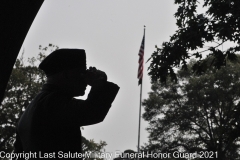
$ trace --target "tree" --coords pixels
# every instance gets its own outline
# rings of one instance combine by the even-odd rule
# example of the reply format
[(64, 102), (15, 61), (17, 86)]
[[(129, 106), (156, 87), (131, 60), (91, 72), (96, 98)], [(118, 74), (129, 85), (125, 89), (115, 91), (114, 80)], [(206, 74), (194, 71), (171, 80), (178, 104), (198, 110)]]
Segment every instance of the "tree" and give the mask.
[[(105, 151), (104, 147), (108, 144), (104, 141), (100, 141), (100, 143), (95, 143), (93, 139), (88, 140), (84, 137), (82, 135), (82, 151), (83, 153), (90, 152), (91, 152), (94, 158), (94, 159), (99, 160), (103, 160), (103, 158), (99, 157), (98, 158), (98, 153), (104, 152)], [(90, 158), (85, 158), (85, 160), (90, 159), (92, 159), (92, 157)], [(96, 155), (93, 154), (96, 153)]]
[[(42, 47), (40, 44), (39, 48), (40, 52), (37, 58), (33, 57), (28, 59), (28, 65), (24, 64), (24, 60), (23, 55), (17, 59), (15, 64), (7, 86), (6, 93), (1, 106), (0, 107), (0, 151), (4, 151), (5, 153), (9, 153), (13, 151), (13, 144), (15, 140), (15, 131), (16, 125), (20, 117), (24, 111), (31, 101), (41, 89), (46, 80), (45, 73), (41, 70), (38, 69), (37, 65), (46, 57), (46, 53), (51, 52), (59, 48), (57, 45), (50, 44), (46, 47)], [(88, 140), (84, 137), (82, 137), (82, 146), (83, 152), (88, 151), (101, 152), (104, 148), (107, 145), (105, 141), (100, 141), (100, 143), (97, 143), (92, 140)]]
[(100, 143), (96, 143), (95, 144), (94, 139), (87, 140), (85, 137), (82, 137), (82, 150), (83, 154), (85, 152), (91, 151), (92, 152), (101, 152), (105, 149), (103, 148), (108, 144), (104, 141), (100, 141)]
[[(174, 15), (176, 19), (176, 24), (178, 28), (175, 33), (170, 38), (169, 42), (163, 42), (160, 48), (156, 46), (156, 51), (150, 56), (151, 62), (148, 73), (153, 81), (159, 80), (162, 82), (166, 82), (167, 77), (170, 76), (172, 80), (177, 80), (177, 77), (173, 67), (181, 67), (186, 70), (187, 68), (187, 60), (194, 56), (197, 60), (197, 63), (192, 67), (193, 71), (199, 74), (206, 71), (210, 66), (214, 66), (219, 69), (221, 66), (225, 66), (228, 60), (232, 61), (236, 60), (236, 55), (240, 50), (240, 15), (239, 11), (240, 5), (240, 0), (203, 0), (203, 5), (202, 7), (206, 9), (206, 13), (198, 13), (197, 7), (201, 4), (196, 0), (175, 0), (175, 4), (179, 5), (177, 11)], [(202, 60), (203, 54), (212, 55), (214, 58), (210, 64), (206, 65)], [(233, 47), (229, 47), (225, 50), (220, 50), (219, 46), (231, 41)]]
[(40, 90), (46, 79), (44, 73), (40, 70), (34, 65), (36, 61), (41, 61), (44, 56), (40, 53), (38, 59), (34, 58), (28, 59), (29, 65), (25, 66), (23, 63), (23, 59), (22, 55), (19, 59), (17, 59), (15, 64), (7, 86), (5, 96), (2, 103), (0, 107), (0, 151), (11, 152), (13, 149), (13, 143), (15, 139), (15, 131), (16, 125), (20, 117), (30, 102)]
[[(147, 129), (150, 134), (149, 137), (149, 144), (145, 148), (145, 149), (157, 152), (169, 152), (180, 151), (190, 153), (204, 151), (212, 152), (214, 156), (218, 155), (218, 159), (235, 159), (240, 158), (239, 152), (236, 151), (240, 148), (239, 144), (240, 140), (240, 80), (240, 60), (239, 57), (237, 63), (230, 63), (218, 70), (217, 68), (212, 67), (207, 70), (203, 74), (198, 76), (190, 73), (190, 71), (178, 70), (177, 77), (180, 83), (175, 83), (167, 79), (168, 83), (162, 85), (159, 81), (152, 83), (152, 92), (149, 93), (149, 98), (144, 100), (143, 104), (145, 111), (143, 118), (149, 122), (149, 126)], [(212, 62), (213, 58), (204, 59), (204, 63), (208, 64)], [(197, 62), (191, 61), (189, 68)]]

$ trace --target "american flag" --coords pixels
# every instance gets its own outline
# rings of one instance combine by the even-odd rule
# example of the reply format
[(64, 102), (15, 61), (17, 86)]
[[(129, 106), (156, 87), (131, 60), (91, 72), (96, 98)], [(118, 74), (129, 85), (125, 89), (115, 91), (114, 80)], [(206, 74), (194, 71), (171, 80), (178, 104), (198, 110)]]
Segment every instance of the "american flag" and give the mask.
[(144, 55), (144, 48), (145, 38), (145, 34), (144, 34), (140, 48), (138, 55), (139, 55), (139, 59), (138, 63), (139, 63), (138, 72), (138, 76), (139, 82), (138, 80), (138, 85), (142, 84), (143, 73), (143, 69)]

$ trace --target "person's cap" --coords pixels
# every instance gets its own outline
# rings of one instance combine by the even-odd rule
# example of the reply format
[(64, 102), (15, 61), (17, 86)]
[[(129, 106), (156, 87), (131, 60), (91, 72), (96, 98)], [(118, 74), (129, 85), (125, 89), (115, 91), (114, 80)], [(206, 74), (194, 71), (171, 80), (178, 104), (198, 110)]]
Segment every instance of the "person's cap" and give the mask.
[(51, 76), (52, 75), (60, 72), (66, 70), (78, 68), (83, 71), (84, 71), (87, 69), (86, 64), (86, 57), (85, 50), (81, 49), (59, 49), (57, 50), (56, 50), (51, 53), (40, 63), (39, 68), (44, 71), (47, 76)]

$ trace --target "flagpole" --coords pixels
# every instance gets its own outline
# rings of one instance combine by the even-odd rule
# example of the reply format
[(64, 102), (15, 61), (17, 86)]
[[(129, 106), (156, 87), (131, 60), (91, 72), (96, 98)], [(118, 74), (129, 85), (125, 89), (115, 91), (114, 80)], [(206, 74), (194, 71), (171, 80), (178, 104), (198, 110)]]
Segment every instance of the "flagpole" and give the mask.
[[(142, 90), (143, 78), (143, 74), (142, 76), (141, 82), (140, 93), (140, 100), (139, 115), (139, 120), (138, 135), (138, 154), (140, 151), (140, 134), (141, 120), (141, 113), (142, 99)], [(145, 40), (145, 24), (144, 26), (144, 42)], [(137, 159), (139, 159), (138, 157)]]
[[(142, 85), (141, 83), (140, 92), (140, 101), (139, 114), (139, 122), (138, 135), (138, 154), (140, 150), (140, 134), (141, 120), (141, 111), (142, 97)], [(143, 83), (143, 79), (142, 77), (142, 81)]]

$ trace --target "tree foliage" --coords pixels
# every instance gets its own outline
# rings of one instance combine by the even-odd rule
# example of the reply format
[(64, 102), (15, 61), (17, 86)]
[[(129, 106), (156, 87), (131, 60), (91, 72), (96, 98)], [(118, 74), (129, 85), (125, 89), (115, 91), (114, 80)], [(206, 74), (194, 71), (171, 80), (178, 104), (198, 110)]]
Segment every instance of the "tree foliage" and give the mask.
[(17, 122), (27, 106), (29, 105), (30, 101), (34, 98), (38, 91), (40, 91), (41, 87), (45, 82), (45, 76), (43, 72), (36, 67), (35, 62), (40, 61), (44, 56), (40, 53), (38, 58), (32, 58), (28, 59), (29, 65), (24, 65), (23, 60), (23, 56), (17, 59), (13, 69), (8, 83), (3, 101), (0, 107), (0, 151), (11, 152), (13, 149), (13, 143), (15, 139), (15, 130)]
[(99, 152), (104, 151), (104, 147), (108, 144), (104, 141), (100, 141), (100, 143), (95, 143), (93, 139), (88, 140), (84, 137), (82, 137), (82, 150), (83, 154), (85, 152), (91, 151), (92, 152)]
[[(5, 153), (9, 153), (13, 151), (13, 144), (15, 140), (15, 131), (16, 125), (20, 117), (24, 111), (31, 101), (41, 89), (43, 84), (45, 83), (46, 79), (45, 75), (43, 71), (38, 69), (38, 64), (45, 58), (46, 54), (55, 50), (59, 47), (50, 43), (47, 47), (42, 47), (40, 44), (39, 49), (40, 51), (37, 57), (28, 58), (27, 63), (24, 63), (23, 55), (17, 59), (15, 64), (10, 78), (7, 87), (4, 99), (0, 108), (0, 151), (4, 151)], [(101, 152), (104, 148), (107, 145), (105, 141), (100, 141), (100, 143), (97, 143), (92, 140), (88, 140), (84, 137), (82, 137), (82, 148), (83, 152), (88, 151), (97, 152)]]
[[(189, 153), (200, 151), (209, 151), (218, 152), (218, 158), (221, 159), (228, 158), (233, 160), (234, 159), (240, 158), (240, 154), (236, 151), (240, 148), (240, 97), (240, 62), (238, 58), (237, 63), (230, 63), (218, 70), (216, 68), (212, 67), (205, 71), (202, 75), (196, 76), (187, 71), (182, 70), (178, 71), (177, 76), (179, 83), (175, 83), (167, 79), (169, 82), (163, 85), (159, 82), (152, 83), (152, 92), (149, 93), (149, 98), (143, 101), (145, 112), (142, 117), (149, 122), (149, 126), (147, 129), (150, 134), (149, 137), (149, 143), (145, 148), (145, 149), (157, 152), (168, 152), (181, 151)], [(209, 58), (203, 61), (208, 64), (212, 63), (213, 58)], [(191, 61), (190, 65), (187, 67), (192, 67), (196, 62)]]
[[(236, 55), (240, 50), (240, 11), (239, 13), (240, 4), (240, 0), (205, 0), (201, 1), (193, 0), (174, 0), (178, 7), (177, 11), (174, 15), (176, 19), (176, 24), (178, 28), (175, 33), (170, 38), (169, 42), (163, 42), (160, 48), (156, 46), (156, 50), (150, 57), (151, 62), (148, 73), (153, 81), (160, 80), (165, 83), (167, 78), (170, 74), (171, 79), (176, 81), (177, 77), (173, 68), (176, 67), (182, 66), (182, 69), (187, 69), (187, 60), (192, 57), (195, 57), (199, 61), (192, 67), (193, 71), (199, 74), (206, 71), (209, 66), (214, 66), (219, 69), (221, 66), (225, 66), (228, 60), (232, 61), (236, 60)], [(202, 61), (203, 54), (212, 55), (214, 58), (208, 66)], [(225, 50), (220, 50), (218, 47), (230, 41), (233, 45)], [(199, 2), (203, 3), (203, 8), (207, 11), (204, 13), (199, 13), (197, 8), (201, 7)]]
[[(82, 151), (83, 153), (87, 152), (91, 152), (92, 154), (97, 153), (103, 152), (105, 151), (104, 147), (108, 144), (104, 141), (100, 141), (100, 143), (95, 143), (93, 139), (88, 140), (84, 137), (82, 135)], [(97, 156), (96, 154), (94, 159), (97, 160), (104, 160), (103, 158), (99, 157), (98, 158), (98, 154)], [(89, 160), (88, 159), (92, 160), (93, 158), (85, 158), (85, 160)]]

